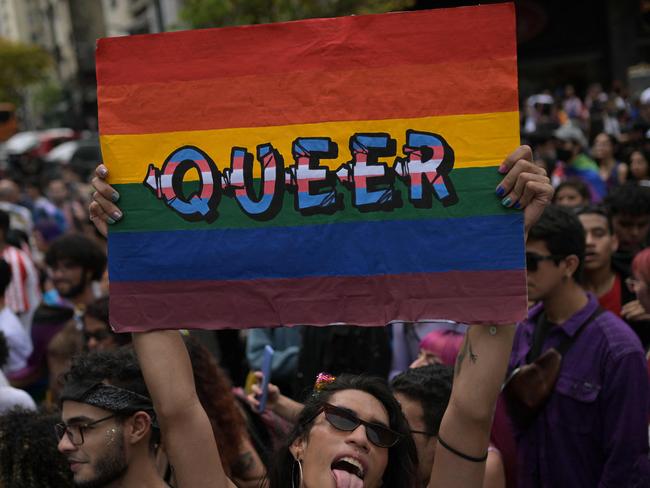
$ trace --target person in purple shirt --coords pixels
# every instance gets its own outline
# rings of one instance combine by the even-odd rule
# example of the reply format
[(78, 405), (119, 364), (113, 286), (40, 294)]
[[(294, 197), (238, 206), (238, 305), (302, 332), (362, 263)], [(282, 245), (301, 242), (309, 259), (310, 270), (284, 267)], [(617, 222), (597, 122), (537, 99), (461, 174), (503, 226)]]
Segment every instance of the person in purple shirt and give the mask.
[(530, 231), (526, 247), (528, 298), (537, 303), (530, 311), (528, 318), (518, 325), (509, 366), (511, 370), (530, 362), (551, 347), (557, 348), (565, 338), (572, 337), (573, 342), (563, 355), (560, 373), (554, 388), (545, 405), (531, 423), (524, 425), (514, 417), (518, 456), (518, 482), (520, 487), (607, 487), (648, 486), (648, 436), (647, 423), (650, 395), (650, 385), (643, 351), (638, 338), (626, 323), (610, 312), (600, 309), (596, 297), (585, 292), (580, 284), (585, 250), (585, 234), (578, 218), (569, 211), (558, 207), (549, 207)]

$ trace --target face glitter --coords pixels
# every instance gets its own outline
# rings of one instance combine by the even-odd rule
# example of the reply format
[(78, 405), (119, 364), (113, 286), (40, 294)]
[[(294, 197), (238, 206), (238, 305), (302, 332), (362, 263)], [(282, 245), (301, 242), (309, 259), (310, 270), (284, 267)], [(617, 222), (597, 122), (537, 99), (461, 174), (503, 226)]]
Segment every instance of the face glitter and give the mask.
[(107, 445), (110, 445), (115, 443), (116, 437), (117, 432), (118, 432), (117, 428), (114, 427), (109, 429), (105, 432), (105, 440)]

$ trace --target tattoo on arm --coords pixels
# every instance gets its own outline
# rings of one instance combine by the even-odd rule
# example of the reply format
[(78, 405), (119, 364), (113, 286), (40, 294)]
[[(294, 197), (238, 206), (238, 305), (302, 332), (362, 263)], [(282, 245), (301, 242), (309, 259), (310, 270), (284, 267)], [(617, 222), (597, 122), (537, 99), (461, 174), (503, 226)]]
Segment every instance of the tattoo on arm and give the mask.
[(455, 370), (455, 377), (460, 373), (462, 365), (466, 356), (469, 354), (469, 358), (472, 363), (477, 363), (478, 355), (474, 353), (469, 335), (466, 335), (465, 339), (464, 339), (461, 351), (458, 353)]

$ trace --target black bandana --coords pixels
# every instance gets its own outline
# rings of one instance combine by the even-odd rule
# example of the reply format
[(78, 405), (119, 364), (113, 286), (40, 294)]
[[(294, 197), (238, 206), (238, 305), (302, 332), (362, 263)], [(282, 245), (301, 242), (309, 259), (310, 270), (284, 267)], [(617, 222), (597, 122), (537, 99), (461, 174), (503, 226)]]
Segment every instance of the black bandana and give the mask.
[(101, 383), (83, 384), (77, 384), (69, 383), (64, 386), (60, 399), (61, 403), (66, 400), (74, 401), (90, 405), (117, 413), (122, 413), (126, 414), (138, 411), (145, 411), (153, 415), (154, 410), (151, 399), (135, 392), (112, 385), (99, 382)]

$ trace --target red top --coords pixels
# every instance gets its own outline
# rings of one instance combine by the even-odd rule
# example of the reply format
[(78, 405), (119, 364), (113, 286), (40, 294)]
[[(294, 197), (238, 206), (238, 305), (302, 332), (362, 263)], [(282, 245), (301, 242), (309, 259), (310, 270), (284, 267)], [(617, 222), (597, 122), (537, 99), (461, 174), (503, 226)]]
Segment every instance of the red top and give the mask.
[(614, 283), (610, 290), (598, 298), (600, 305), (605, 309), (610, 311), (619, 317), (621, 316), (622, 302), (622, 291), (621, 287), (622, 283), (620, 275), (616, 272)]

